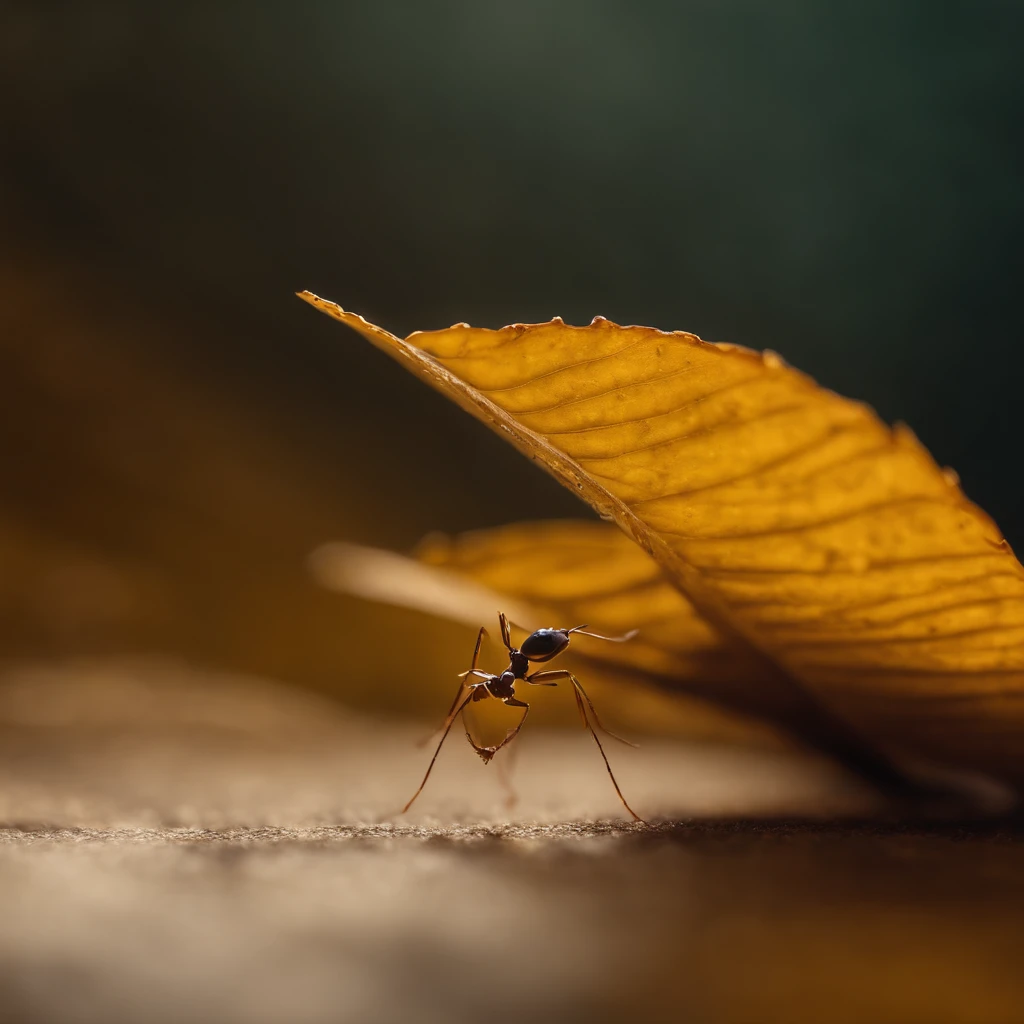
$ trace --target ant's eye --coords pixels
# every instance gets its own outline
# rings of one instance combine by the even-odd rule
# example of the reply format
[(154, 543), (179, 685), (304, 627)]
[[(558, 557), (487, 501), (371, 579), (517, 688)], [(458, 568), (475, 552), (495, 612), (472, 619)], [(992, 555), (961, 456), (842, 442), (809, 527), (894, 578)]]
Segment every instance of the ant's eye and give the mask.
[(552, 629), (541, 629), (528, 636), (519, 649), (530, 661), (546, 661), (558, 654), (568, 646), (569, 638), (567, 631)]

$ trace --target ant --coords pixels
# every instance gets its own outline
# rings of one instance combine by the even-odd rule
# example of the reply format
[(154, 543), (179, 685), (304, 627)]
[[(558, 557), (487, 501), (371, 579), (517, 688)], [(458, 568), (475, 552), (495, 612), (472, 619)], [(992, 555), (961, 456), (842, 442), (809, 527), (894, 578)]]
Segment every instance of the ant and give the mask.
[(624, 807), (635, 820), (642, 821), (626, 801), (616, 780), (597, 734), (587, 714), (588, 707), (599, 730), (629, 746), (637, 746), (609, 731), (602, 725), (592, 702), (575, 675), (565, 669), (530, 671), (532, 662), (545, 663), (567, 650), (572, 633), (614, 642), (625, 642), (637, 635), (636, 629), (620, 637), (611, 637), (587, 631), (586, 625), (565, 629), (543, 628), (529, 634), (518, 648), (512, 645), (509, 620), (504, 613), (498, 612), (502, 640), (509, 654), (509, 667), (499, 674), (491, 674), (478, 669), (477, 663), (484, 637), (488, 635), (485, 627), (481, 627), (478, 634), (470, 668), (460, 675), (461, 682), (442, 726), (443, 733), (420, 786), (402, 810), (403, 815), (408, 810), (424, 788), (443, 745), (454, 722), (470, 703), (493, 697), (512, 707), (524, 709), (520, 721), (497, 746), (482, 747), (466, 732), (467, 740), (486, 764), (517, 737), (529, 713), (530, 704), (516, 698), (515, 685), (519, 680), (532, 685), (557, 686), (556, 679), (567, 679), (571, 681), (577, 706), (584, 724), (595, 740), (615, 789)]

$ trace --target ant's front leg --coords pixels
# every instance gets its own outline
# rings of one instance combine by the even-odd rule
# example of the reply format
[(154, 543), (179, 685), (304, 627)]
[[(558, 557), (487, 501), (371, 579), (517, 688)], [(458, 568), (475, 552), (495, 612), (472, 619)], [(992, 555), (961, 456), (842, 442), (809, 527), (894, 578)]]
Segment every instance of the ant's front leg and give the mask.
[(474, 739), (471, 734), (468, 727), (464, 727), (464, 729), (467, 740), (478, 755), (485, 763), (489, 763), (499, 748), (496, 746), (487, 747), (479, 745)]
[(518, 724), (508, 732), (505, 738), (493, 750), (491, 757), (514, 740), (520, 731), (528, 716), (530, 705), (512, 696), (503, 699), (503, 703), (510, 707), (518, 707), (524, 709), (524, 713)]
[(489, 762), (497, 752), (512, 742), (521, 729), (528, 715), (530, 706), (528, 703), (519, 701), (514, 696), (502, 699), (507, 706), (524, 708), (524, 714), (517, 725), (508, 731), (505, 738), (498, 745), (485, 747), (478, 744), (473, 738), (468, 728), (465, 729), (467, 739), (474, 750), (485, 763)]
[[(519, 748), (511, 746), (509, 754), (506, 758), (498, 762), (498, 780), (506, 794), (505, 804), (506, 810), (511, 810), (519, 800), (512, 783), (511, 778), (513, 761)], [(478, 755), (485, 763), (489, 763), (501, 747), (510, 741), (511, 737), (507, 737), (504, 743), (496, 746), (482, 746), (475, 741), (468, 727), (464, 731), (467, 740)]]

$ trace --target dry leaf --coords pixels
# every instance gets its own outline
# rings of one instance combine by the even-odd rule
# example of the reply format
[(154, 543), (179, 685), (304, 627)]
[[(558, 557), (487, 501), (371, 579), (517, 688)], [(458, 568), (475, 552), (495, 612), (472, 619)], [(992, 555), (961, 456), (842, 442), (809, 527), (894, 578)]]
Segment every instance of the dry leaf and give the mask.
[(325, 300), (303, 292), (306, 301), (353, 328), (514, 443), (647, 549), (703, 618), (731, 642), (761, 656), (832, 713), (884, 747), (1024, 782), (1024, 570), (993, 523), (963, 496), (953, 475), (940, 469), (907, 428), (889, 429), (866, 407), (821, 388), (775, 356), (644, 327), (620, 327), (598, 317), (589, 327), (568, 327), (559, 320), (492, 331), (458, 325), (443, 331), (415, 333), (404, 341)]

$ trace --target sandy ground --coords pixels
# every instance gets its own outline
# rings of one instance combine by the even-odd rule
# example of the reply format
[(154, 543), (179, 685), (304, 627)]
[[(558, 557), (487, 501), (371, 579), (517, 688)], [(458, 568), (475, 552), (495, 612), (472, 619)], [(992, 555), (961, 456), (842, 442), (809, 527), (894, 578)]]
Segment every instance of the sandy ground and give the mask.
[(0, 906), (0, 1015), (9, 1021), (423, 1022), (646, 1019), (721, 1022), (1010, 1022), (1024, 1020), (1024, 846), (1020, 829), (1004, 822), (910, 825), (879, 817), (872, 798), (826, 765), (793, 756), (651, 741), (639, 750), (608, 749), (625, 792), (652, 826), (625, 821), (591, 740), (583, 733), (525, 733), (514, 778), (521, 802), (508, 812), (494, 765), (484, 767), (464, 743), (452, 744), (408, 820), (394, 814), (418, 783), (428, 753), (415, 747), (420, 728), (354, 717), (325, 702), (255, 680), (203, 674), (178, 665), (96, 663), (9, 670), (0, 683)]

